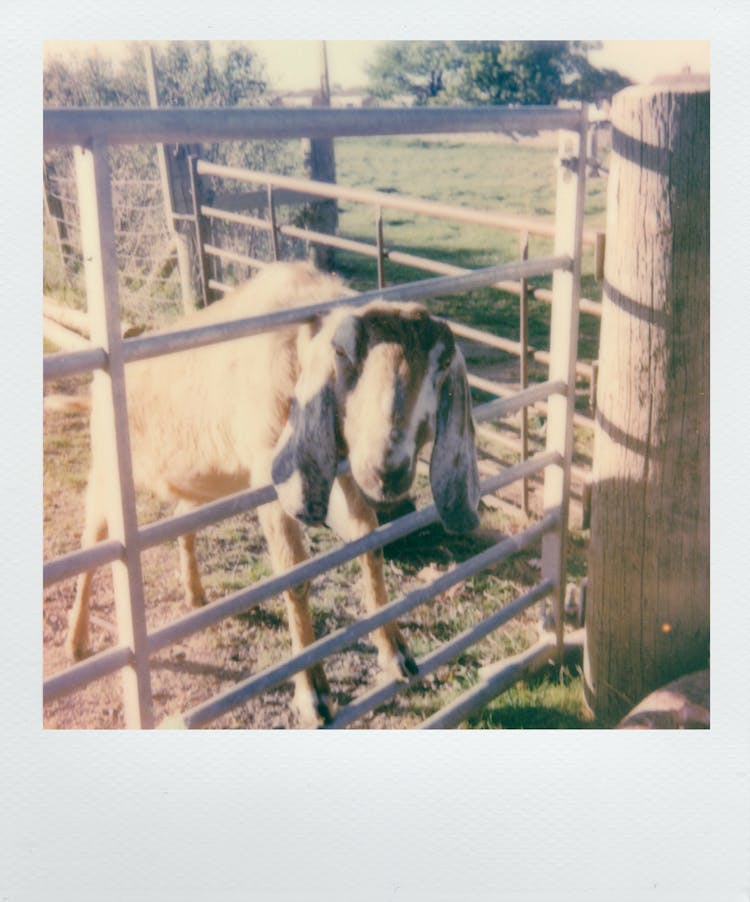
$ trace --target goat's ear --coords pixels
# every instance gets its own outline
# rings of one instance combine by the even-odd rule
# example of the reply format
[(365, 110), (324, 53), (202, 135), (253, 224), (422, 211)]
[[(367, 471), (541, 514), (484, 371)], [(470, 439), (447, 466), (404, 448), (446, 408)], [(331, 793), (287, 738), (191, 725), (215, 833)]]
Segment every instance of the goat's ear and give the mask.
[(477, 511), (480, 495), (479, 479), (470, 395), (465, 364), (461, 351), (456, 347), (454, 358), (439, 391), (434, 443), (430, 465), (430, 479), (434, 501), (444, 526), (448, 531), (456, 533), (470, 531), (479, 525)]
[(272, 464), (272, 478), (281, 505), (288, 514), (308, 524), (321, 523), (326, 519), (330, 493), (337, 469), (336, 397), (333, 383), (334, 369), (330, 339), (319, 333), (310, 344), (291, 404), (288, 421), (277, 443)]

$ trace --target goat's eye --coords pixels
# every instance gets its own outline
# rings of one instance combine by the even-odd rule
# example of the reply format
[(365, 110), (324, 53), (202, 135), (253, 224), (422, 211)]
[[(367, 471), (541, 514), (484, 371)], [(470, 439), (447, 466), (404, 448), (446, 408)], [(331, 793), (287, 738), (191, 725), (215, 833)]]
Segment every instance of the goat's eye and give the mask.
[(334, 346), (335, 353), (338, 359), (345, 363), (350, 364), (352, 362), (349, 356), (344, 348), (338, 345)]
[(442, 356), (438, 361), (436, 375), (436, 379), (443, 379), (450, 368), (452, 361), (452, 355)]

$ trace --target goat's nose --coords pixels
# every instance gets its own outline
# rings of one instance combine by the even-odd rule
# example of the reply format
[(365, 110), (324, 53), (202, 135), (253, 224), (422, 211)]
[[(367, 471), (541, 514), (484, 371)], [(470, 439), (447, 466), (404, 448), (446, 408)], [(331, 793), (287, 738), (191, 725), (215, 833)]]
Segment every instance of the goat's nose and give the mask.
[(407, 490), (411, 482), (410, 463), (408, 458), (401, 460), (397, 465), (390, 464), (377, 469), (377, 474), (378, 478), (386, 494), (399, 494)]

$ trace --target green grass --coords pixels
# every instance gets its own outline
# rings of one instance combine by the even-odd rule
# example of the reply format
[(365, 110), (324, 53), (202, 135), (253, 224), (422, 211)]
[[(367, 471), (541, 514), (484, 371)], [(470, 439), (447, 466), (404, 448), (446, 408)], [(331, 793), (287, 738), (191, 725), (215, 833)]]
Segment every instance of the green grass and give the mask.
[[(487, 210), (554, 219), (556, 185), (556, 148), (511, 143), (502, 145), (451, 141), (442, 143), (404, 138), (337, 139), (336, 146), (337, 179), (342, 184), (388, 192), (409, 194), (426, 199)], [(385, 246), (463, 267), (474, 268), (519, 259), (519, 236), (515, 233), (385, 209), (383, 213)], [(519, 331), (518, 298), (488, 288), (467, 295), (430, 302), (434, 310), (499, 335), (517, 339)], [(339, 234), (374, 244), (374, 218), (372, 208), (359, 204), (339, 203)], [(337, 252), (337, 267), (358, 289), (372, 288), (377, 278), (375, 261), (344, 252)], [(604, 227), (606, 211), (606, 183), (601, 179), (588, 179), (584, 219), (588, 227)], [(529, 334), (532, 345), (546, 349), (549, 339), (550, 304), (530, 299)], [(598, 346), (599, 319), (583, 314), (580, 325), (579, 360), (595, 360)], [(582, 265), (582, 296), (600, 300), (602, 287), (593, 279), (594, 250), (585, 247)], [(386, 279), (391, 284), (429, 276), (424, 272), (386, 262)], [(529, 256), (551, 254), (552, 240), (531, 236)], [(551, 287), (551, 277), (530, 280), (530, 288)]]

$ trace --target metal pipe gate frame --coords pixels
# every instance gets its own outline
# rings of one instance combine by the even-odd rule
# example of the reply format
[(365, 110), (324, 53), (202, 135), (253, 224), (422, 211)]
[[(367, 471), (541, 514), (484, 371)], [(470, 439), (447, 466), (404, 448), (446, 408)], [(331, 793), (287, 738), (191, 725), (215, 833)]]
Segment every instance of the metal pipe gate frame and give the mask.
[[(187, 514), (140, 527), (137, 522), (125, 394), (125, 364), (130, 361), (224, 341), (308, 319), (342, 303), (362, 305), (377, 297), (390, 301), (424, 299), (552, 272), (553, 280), (548, 381), (474, 409), (476, 421), (499, 418), (538, 400), (548, 399), (546, 451), (482, 482), (482, 494), (544, 471), (544, 516), (517, 535), (504, 539), (425, 586), (319, 640), (291, 658), (256, 674), (162, 726), (200, 727), (254, 695), (262, 693), (383, 624), (397, 618), (469, 576), (542, 540), (542, 578), (538, 585), (419, 661), (421, 678), (532, 605), (553, 596), (555, 632), (519, 660), (501, 666), (481, 691), (471, 690), (421, 725), (426, 729), (455, 726), (543, 659), (562, 658), (565, 647), (563, 623), (568, 512), (570, 490), (587, 136), (586, 108), (511, 107), (401, 110), (197, 110), (47, 110), (44, 114), (44, 148), (74, 145), (92, 349), (45, 356), (44, 379), (94, 371), (93, 390), (110, 413), (109, 434), (117, 492), (110, 518), (110, 540), (44, 564), (45, 586), (97, 565), (112, 563), (118, 644), (44, 681), (44, 701), (53, 700), (116, 670), (121, 671), (126, 725), (133, 728), (154, 727), (149, 661), (150, 654), (223, 618), (245, 611), (287, 588), (437, 520), (434, 505), (406, 515), (360, 539), (313, 558), (283, 574), (272, 576), (148, 634), (139, 554), (147, 547), (275, 499), (273, 486), (236, 494)], [(363, 293), (353, 299), (151, 337), (121, 338), (108, 148), (114, 144), (495, 131), (533, 131), (560, 129), (556, 209), (553, 255)], [(409, 685), (396, 681), (380, 686), (340, 709), (331, 727), (344, 727)]]

